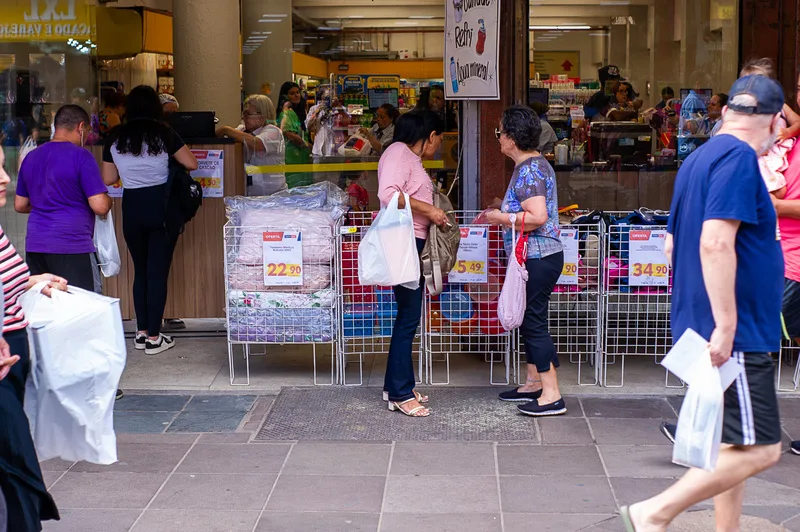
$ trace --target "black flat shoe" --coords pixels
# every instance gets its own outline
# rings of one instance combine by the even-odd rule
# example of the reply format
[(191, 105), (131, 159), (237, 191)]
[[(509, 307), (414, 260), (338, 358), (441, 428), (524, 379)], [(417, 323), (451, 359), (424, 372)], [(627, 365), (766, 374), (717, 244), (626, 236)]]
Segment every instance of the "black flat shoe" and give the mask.
[(519, 392), (519, 388), (517, 388), (512, 390), (506, 391), (499, 394), (499, 399), (503, 401), (514, 402), (528, 402), (537, 400), (542, 394), (542, 389), (534, 392)]
[(537, 401), (532, 401), (524, 405), (519, 405), (518, 410), (523, 414), (537, 417), (554, 416), (566, 414), (567, 410), (565, 402), (563, 398), (556, 401), (556, 402), (544, 405), (539, 405)]

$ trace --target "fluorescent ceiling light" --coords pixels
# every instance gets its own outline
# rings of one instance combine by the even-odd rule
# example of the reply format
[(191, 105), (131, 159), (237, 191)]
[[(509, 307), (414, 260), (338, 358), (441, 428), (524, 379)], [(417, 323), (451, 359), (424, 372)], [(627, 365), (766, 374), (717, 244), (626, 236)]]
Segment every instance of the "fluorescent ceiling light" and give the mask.
[(341, 28), (335, 27), (321, 26), (317, 28), (317, 29), (321, 31), (341, 31)]
[(267, 18), (286, 18), (287, 16), (287, 14), (262, 14), (262, 17)]
[(590, 33), (589, 36), (610, 37), (610, 34), (606, 32), (603, 33)]
[(412, 19), (434, 19), (435, 17), (431, 15), (430, 16), (426, 15), (414, 15), (407, 18)]
[(548, 26), (533, 25), (529, 26), (529, 30), (588, 30), (592, 27), (588, 25), (570, 25)]
[(415, 26), (419, 24), (418, 22), (408, 22), (399, 21), (395, 22), (396, 27), (397, 26)]
[(310, 43), (298, 42), (294, 43), (293, 42), (293, 46), (310, 46)]
[(363, 15), (350, 15), (344, 18), (355, 19), (362, 19), (366, 17)]
[(279, 23), (283, 21), (282, 19), (259, 19), (258, 23)]

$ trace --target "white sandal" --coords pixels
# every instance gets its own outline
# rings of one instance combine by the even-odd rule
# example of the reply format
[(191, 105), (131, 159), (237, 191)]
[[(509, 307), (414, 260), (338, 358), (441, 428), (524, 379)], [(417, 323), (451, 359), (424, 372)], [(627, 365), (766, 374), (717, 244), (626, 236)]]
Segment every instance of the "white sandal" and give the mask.
[(399, 411), (405, 415), (411, 417), (426, 417), (430, 416), (431, 412), (428, 408), (420, 405), (409, 410), (404, 410), (403, 405), (416, 400), (416, 398), (412, 398), (405, 401), (400, 402), (388, 401), (388, 407), (389, 411)]
[[(429, 396), (424, 395), (414, 390), (414, 394), (416, 399), (422, 404), (424, 404), (429, 402)], [(383, 391), (383, 399), (384, 403), (389, 401), (389, 396), (387, 391)]]

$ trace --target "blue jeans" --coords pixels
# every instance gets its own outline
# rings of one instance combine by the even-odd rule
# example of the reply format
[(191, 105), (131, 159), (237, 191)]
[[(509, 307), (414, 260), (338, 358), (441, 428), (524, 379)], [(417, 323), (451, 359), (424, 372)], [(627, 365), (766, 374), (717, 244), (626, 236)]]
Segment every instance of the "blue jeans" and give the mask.
[[(412, 357), (412, 349), (415, 335), (421, 321), (423, 296), (425, 288), (424, 280), (421, 276), (419, 289), (413, 290), (399, 286), (393, 287), (398, 309), (389, 350), (384, 385), (384, 390), (388, 392), (390, 401), (402, 402), (414, 397), (415, 376)], [(425, 240), (417, 238), (416, 242), (418, 254), (423, 250)]]

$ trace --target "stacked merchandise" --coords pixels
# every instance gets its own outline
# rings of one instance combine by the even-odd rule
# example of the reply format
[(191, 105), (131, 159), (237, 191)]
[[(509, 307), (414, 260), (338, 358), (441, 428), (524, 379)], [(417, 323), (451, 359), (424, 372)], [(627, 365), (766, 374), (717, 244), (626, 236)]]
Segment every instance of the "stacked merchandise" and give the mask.
[[(226, 271), (228, 326), (229, 341), (251, 343), (326, 343), (335, 340), (334, 238), (349, 201), (348, 194), (329, 182), (318, 184), (295, 188), (264, 197), (239, 197), (225, 198), (228, 221), (226, 228)], [(300, 231), (302, 250), (302, 284), (291, 286), (278, 286), (266, 285), (263, 233), (275, 231)]]

